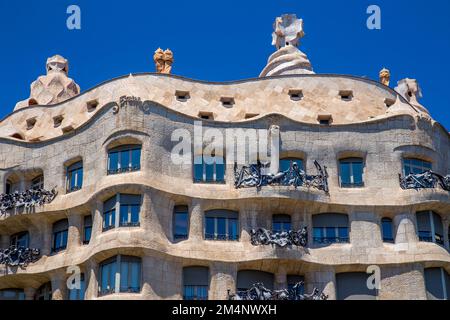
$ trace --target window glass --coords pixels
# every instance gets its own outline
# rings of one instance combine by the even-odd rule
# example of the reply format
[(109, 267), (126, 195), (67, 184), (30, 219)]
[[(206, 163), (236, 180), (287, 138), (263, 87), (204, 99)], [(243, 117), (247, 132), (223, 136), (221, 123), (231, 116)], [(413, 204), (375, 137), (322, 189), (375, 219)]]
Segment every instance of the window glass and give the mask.
[(29, 233), (27, 232), (22, 232), (11, 236), (10, 239), (10, 245), (18, 247), (28, 248), (29, 246)]
[(118, 152), (110, 152), (109, 155), (109, 159), (108, 163), (109, 163), (108, 169), (108, 173), (111, 174), (117, 172), (119, 165), (118, 156), (119, 156)]
[(174, 209), (174, 218), (173, 225), (174, 239), (178, 240), (181, 239), (187, 239), (188, 237), (188, 208), (185, 206), (176, 206)]
[(205, 222), (206, 226), (205, 227), (205, 238), (209, 240), (215, 238), (215, 218), (210, 217), (206, 217)]
[(280, 160), (279, 168), (280, 172), (284, 172), (290, 170), (290, 169), (295, 161), (300, 169), (303, 170), (303, 160), (298, 158), (285, 158)]
[(275, 234), (276, 233), (286, 232), (291, 230), (291, 220), (290, 216), (286, 215), (274, 215), (272, 219), (272, 230)]
[(358, 158), (351, 158), (347, 159), (340, 160), (340, 179), (341, 187), (345, 188), (354, 187), (363, 187), (363, 160)]
[(124, 172), (135, 171), (140, 170), (141, 146), (139, 145), (125, 145), (113, 149), (108, 152), (108, 174), (115, 174)]
[(205, 239), (210, 240), (238, 240), (239, 236), (238, 223), (238, 213), (233, 211), (225, 210), (210, 210), (205, 213)]
[(84, 274), (81, 274), (80, 277), (80, 289), (69, 289), (69, 300), (84, 300), (85, 290), (85, 285)]
[(208, 300), (209, 272), (208, 268), (204, 267), (184, 267), (183, 270), (183, 300)]
[(199, 182), (212, 183), (216, 182), (223, 183), (225, 180), (225, 166), (223, 157), (215, 156), (211, 157), (195, 156), (194, 159), (194, 182)]
[(88, 244), (90, 240), (92, 231), (92, 216), (90, 215), (84, 217), (84, 229), (83, 242), (84, 244)]
[(430, 162), (418, 159), (410, 158), (404, 158), (403, 163), (404, 175), (415, 174), (420, 174), (426, 171), (428, 171), (432, 169), (432, 165)]
[(382, 221), (382, 231), (383, 241), (386, 242), (394, 242), (392, 226), (392, 220), (389, 218), (383, 218)]

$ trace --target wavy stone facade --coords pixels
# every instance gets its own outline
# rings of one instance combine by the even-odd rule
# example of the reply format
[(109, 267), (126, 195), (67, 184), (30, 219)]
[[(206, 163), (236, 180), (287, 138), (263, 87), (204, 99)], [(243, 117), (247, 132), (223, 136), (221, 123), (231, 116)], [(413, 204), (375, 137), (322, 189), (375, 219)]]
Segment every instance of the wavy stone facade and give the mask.
[[(384, 299), (411, 299), (448, 298), (450, 294), (450, 261), (449, 248), (450, 192), (439, 186), (403, 190), (400, 186), (399, 175), (404, 176), (404, 159), (416, 159), (429, 163), (433, 171), (445, 177), (450, 171), (450, 135), (411, 97), (417, 93), (405, 82), (406, 97), (380, 83), (362, 78), (339, 75), (290, 74), (226, 83), (207, 83), (164, 74), (137, 74), (111, 80), (56, 105), (30, 105), (16, 110), (0, 122), (0, 194), (24, 191), (39, 185), (40, 190), (53, 190), (51, 199), (46, 201), (19, 200), (5, 206), (0, 216), (0, 248), (6, 249), (28, 231), (26, 245), (39, 257), (8, 259), (9, 251), (0, 260), (0, 299), (8, 294), (27, 299), (72, 299), (66, 283), (74, 266), (80, 267), (84, 281), (82, 296), (86, 299), (181, 299), (186, 295), (186, 285), (202, 285), (208, 299), (224, 299), (258, 277), (258, 272), (248, 278), (252, 271), (264, 271), (266, 286), (276, 289), (288, 288), (289, 279), (303, 279), (308, 293), (317, 288), (332, 300), (353, 297)], [(174, 165), (171, 159), (171, 152), (176, 143), (170, 139), (175, 129), (185, 129), (194, 136), (194, 123), (203, 121), (203, 128), (214, 128), (224, 133), (228, 129), (268, 129), (273, 126), (279, 127), (280, 148), (272, 151), (272, 157), (300, 159), (307, 174), (315, 172), (315, 161), (326, 167), (329, 193), (312, 188), (272, 185), (256, 188), (235, 188), (234, 163), (225, 163), (224, 183), (195, 183), (193, 165)], [(274, 215), (289, 216), (292, 231), (307, 227), (307, 246), (252, 245), (252, 231), (260, 228), (271, 229)], [(138, 283), (126, 290), (100, 287), (105, 279), (105, 261), (115, 257), (127, 261), (139, 261)], [(207, 236), (205, 214), (211, 210), (230, 210), (237, 215), (237, 236), (233, 239), (214, 240)], [(109, 223), (111, 198), (118, 195), (141, 195), (140, 209), (133, 224)], [(131, 170), (108, 171), (108, 151), (126, 145), (140, 145), (140, 156)], [(362, 158), (364, 183), (352, 188), (345, 188), (340, 181), (340, 159)], [(328, 223), (333, 231), (332, 214), (337, 214), (345, 220), (347, 235), (337, 242), (318, 241), (316, 231)], [(353, 289), (365, 285), (368, 267), (380, 267), (380, 287), (373, 296)], [(174, 213), (177, 206), (188, 207), (187, 237), (178, 238), (174, 233)], [(387, 217), (392, 224), (392, 239), (386, 239), (381, 226)], [(83, 182), (67, 182), (69, 169), (74, 167)], [(207, 270), (205, 281), (187, 279), (200, 270)], [(90, 239), (86, 240), (86, 221), (92, 221)], [(118, 281), (122, 270), (108, 273)], [(67, 234), (67, 242), (55, 234)], [(189, 267), (203, 267), (188, 273)], [(26, 259), (25, 265), (12, 262)]]

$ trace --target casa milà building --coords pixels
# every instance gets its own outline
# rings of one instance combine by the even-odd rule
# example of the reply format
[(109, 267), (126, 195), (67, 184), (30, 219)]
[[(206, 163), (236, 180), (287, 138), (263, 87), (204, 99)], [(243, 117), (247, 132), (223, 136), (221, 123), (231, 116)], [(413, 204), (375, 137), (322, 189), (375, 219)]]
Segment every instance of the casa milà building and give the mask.
[[(214, 299), (242, 298), (258, 282), (269, 292), (296, 288), (306, 295), (317, 292), (329, 299), (450, 299), (449, 223), (450, 219), (450, 134), (419, 102), (421, 94), (417, 80), (404, 79), (394, 88), (389, 86), (389, 70), (383, 69), (378, 80), (346, 75), (316, 74), (307, 56), (298, 49), (303, 33), (303, 21), (291, 14), (275, 19), (273, 41), (276, 49), (258, 78), (222, 83), (193, 80), (171, 74), (173, 55), (169, 50), (154, 53), (157, 72), (128, 75), (107, 81), (81, 93), (78, 85), (69, 76), (68, 61), (59, 55), (48, 59), (45, 74), (31, 84), (30, 98), (18, 103), (13, 111), (0, 122), (0, 299), (79, 299), (94, 300), (117, 299)], [(250, 129), (267, 130), (280, 141), (278, 147), (270, 150), (270, 171), (265, 162), (238, 164), (226, 160), (227, 150), (215, 153), (212, 163), (194, 149), (191, 164), (174, 164), (171, 155), (176, 142), (170, 137), (178, 128), (193, 135), (199, 121), (204, 129), (212, 128), (224, 133), (228, 129)], [(372, 269), (379, 282), (374, 289), (366, 285)], [(68, 286), (68, 280), (76, 272), (79, 286)]]

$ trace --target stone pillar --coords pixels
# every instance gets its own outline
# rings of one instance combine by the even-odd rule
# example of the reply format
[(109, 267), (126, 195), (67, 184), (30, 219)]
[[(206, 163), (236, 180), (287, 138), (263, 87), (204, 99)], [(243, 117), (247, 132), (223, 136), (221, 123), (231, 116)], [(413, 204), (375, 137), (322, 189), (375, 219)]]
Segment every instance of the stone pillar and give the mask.
[[(35, 235), (39, 237), (40, 237), (41, 248), (41, 252), (42, 256), (49, 255), (51, 254), (52, 246), (52, 241), (53, 237), (52, 232), (52, 225), (50, 222), (46, 221), (39, 226), (39, 235)], [(36, 239), (31, 239), (32, 242), (35, 243), (34, 240)]]
[(78, 213), (79, 212), (73, 212), (73, 211), (69, 213), (68, 218), (69, 225), (68, 234), (68, 243), (67, 250), (70, 251), (75, 250), (81, 246), (82, 242), (82, 233), (84, 220), (83, 222), (83, 216)]
[(34, 300), (35, 298), (35, 296), (37, 289), (35, 288), (28, 287), (24, 289), (25, 299), (26, 300)]
[(190, 240), (202, 240), (203, 238), (203, 213), (201, 200), (197, 199), (192, 199), (190, 218), (189, 229), (189, 236)]
[(19, 179), (19, 191), (24, 192), (26, 189), (26, 182), (25, 177), (22, 173), (18, 173), (20, 181)]
[(63, 271), (59, 271), (51, 275), (52, 298), (52, 300), (65, 300), (67, 296), (67, 292), (66, 275)]
[(5, 249), (9, 247), (10, 243), (10, 236), (8, 235), (1, 235), (0, 244), (0, 249)]
[(280, 129), (278, 126), (272, 125), (270, 128), (270, 140), (271, 148), (270, 153), (271, 151), (270, 172), (271, 174), (275, 174), (279, 173), (279, 167), (280, 149), (279, 145), (280, 135)]
[(406, 213), (397, 214), (394, 218), (393, 222), (396, 227), (395, 243), (398, 245), (404, 245), (406, 251), (408, 248), (408, 244), (415, 243), (419, 240), (418, 239), (416, 229), (416, 219), (413, 213), (406, 212)]
[(85, 300), (92, 300), (96, 298), (98, 293), (98, 283), (97, 279), (98, 269), (98, 264), (92, 259), (87, 262), (86, 266), (85, 273), (84, 272), (86, 287), (85, 296)]
[(415, 263), (413, 264), (406, 264), (391, 266), (385, 266), (381, 267), (381, 282), (378, 297), (381, 300), (427, 300), (427, 296), (423, 272), (425, 267), (420, 263)]
[(277, 272), (276, 271), (274, 279), (275, 277), (274, 289), (276, 290), (280, 290), (287, 289), (288, 284), (287, 283), (287, 275), (285, 267), (283, 265), (279, 265)]
[(336, 280), (335, 273), (334, 269), (330, 267), (319, 271), (310, 271), (305, 273), (305, 292), (309, 294), (312, 293), (314, 288), (316, 288), (320, 291), (327, 295), (328, 295), (328, 300), (337, 300), (336, 285)]
[(182, 263), (171, 259), (160, 257), (144, 256), (142, 259), (143, 279), (142, 284), (143, 282), (141, 293), (144, 299), (149, 300), (165, 299), (168, 300), (181, 300), (183, 296), (182, 283)]
[(228, 289), (231, 294), (236, 292), (237, 266), (236, 264), (228, 263), (214, 262), (210, 267), (210, 275), (209, 300), (228, 300)]
[(92, 215), (93, 221), (91, 237), (91, 242), (93, 241), (95, 242), (97, 237), (102, 233), (103, 223), (103, 214), (102, 216), (103, 208), (103, 202), (98, 200), (95, 200), (91, 208)]
[(240, 212), (239, 222), (241, 230), (240, 237), (240, 241), (244, 243), (249, 243), (251, 238), (250, 234), (250, 230), (257, 227), (251, 224), (251, 211), (247, 208), (243, 208)]

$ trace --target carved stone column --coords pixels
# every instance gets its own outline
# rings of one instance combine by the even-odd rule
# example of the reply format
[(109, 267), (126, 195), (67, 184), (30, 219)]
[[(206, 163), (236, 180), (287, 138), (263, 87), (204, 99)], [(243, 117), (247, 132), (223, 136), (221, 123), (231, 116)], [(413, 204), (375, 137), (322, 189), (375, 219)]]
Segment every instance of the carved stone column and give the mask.
[(96, 298), (98, 293), (98, 283), (97, 279), (98, 271), (98, 264), (92, 259), (87, 262), (85, 272), (84, 274), (85, 278), (86, 287), (85, 296), (85, 300), (92, 300)]
[(83, 218), (84, 217), (77, 212), (73, 212), (73, 211), (69, 213), (68, 220), (69, 224), (68, 237), (68, 243), (67, 250), (70, 251), (75, 250), (81, 246), (82, 242)]
[(234, 293), (236, 290), (237, 268), (237, 264), (216, 262), (211, 264), (210, 269), (210, 275), (209, 300), (228, 300), (228, 290), (230, 290), (230, 293)]
[[(449, 235), (450, 229), (449, 231), (450, 225), (449, 221), (450, 222), (449, 218), (445, 218), (443, 219), (444, 237), (444, 243), (446, 247), (446, 248), (450, 250), (450, 242)], [(446, 294), (449, 296), (450, 296), (450, 293)]]
[(192, 199), (191, 211), (190, 215), (189, 234), (189, 238), (192, 240), (202, 240), (203, 238), (203, 213), (201, 200), (197, 199)]
[(407, 246), (412, 243), (416, 243), (418, 240), (416, 229), (416, 219), (414, 214), (410, 212), (404, 212), (406, 213), (397, 214), (394, 218), (393, 222), (396, 227), (395, 243), (398, 245), (401, 244), (405, 245), (405, 250), (407, 250)]
[(182, 262), (160, 257), (145, 256), (142, 258), (143, 280), (143, 284), (141, 292), (144, 299), (149, 300), (163, 299), (174, 300), (181, 300), (183, 295), (182, 284)]
[(0, 244), (0, 249), (5, 249), (9, 247), (10, 241), (10, 236), (8, 235), (1, 235)]
[[(52, 225), (49, 221), (45, 221), (38, 227), (39, 229), (39, 235), (36, 235), (36, 237), (39, 237), (39, 243), (41, 243), (41, 255), (43, 256), (47, 256), (51, 254), (52, 246)], [(35, 239), (33, 236), (30, 242), (35, 243)]]
[(68, 296), (67, 293), (66, 274), (62, 271), (58, 271), (51, 275), (52, 296), (52, 300), (64, 300)]
[(336, 280), (335, 273), (334, 269), (330, 267), (331, 268), (326, 268), (319, 271), (310, 271), (305, 273), (305, 287), (307, 294), (312, 293), (315, 286), (319, 291), (323, 291), (324, 294), (328, 295), (328, 300), (336, 300)]
[(24, 288), (25, 300), (33, 300), (35, 299), (35, 295), (37, 290), (36, 288), (28, 287), (26, 288)]
[(91, 241), (96, 241), (97, 236), (101, 234), (102, 233), (103, 219), (102, 213), (103, 211), (103, 202), (98, 200), (95, 200), (91, 208), (92, 215), (93, 221), (91, 237)]

